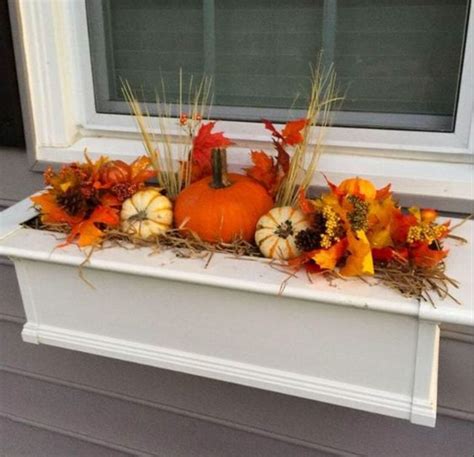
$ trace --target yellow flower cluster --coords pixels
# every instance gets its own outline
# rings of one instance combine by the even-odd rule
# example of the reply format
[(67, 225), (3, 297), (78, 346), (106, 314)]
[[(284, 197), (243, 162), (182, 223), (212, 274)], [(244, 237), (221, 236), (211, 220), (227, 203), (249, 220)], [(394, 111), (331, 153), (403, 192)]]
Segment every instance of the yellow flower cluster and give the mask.
[(407, 243), (413, 243), (419, 241), (427, 242), (429, 244), (438, 239), (444, 235), (446, 231), (446, 227), (442, 225), (437, 225), (425, 223), (420, 224), (415, 226), (410, 227), (408, 232), (407, 239)]
[(331, 247), (334, 242), (340, 241), (340, 239), (337, 235), (340, 222), (340, 218), (331, 206), (324, 206), (322, 211), (325, 222), (326, 231), (321, 236), (321, 247), (326, 249)]

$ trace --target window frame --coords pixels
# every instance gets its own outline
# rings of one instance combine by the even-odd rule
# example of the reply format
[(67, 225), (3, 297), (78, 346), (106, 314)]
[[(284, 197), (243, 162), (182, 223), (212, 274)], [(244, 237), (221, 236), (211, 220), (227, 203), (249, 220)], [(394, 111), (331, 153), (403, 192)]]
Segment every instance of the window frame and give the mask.
[[(44, 162), (67, 162), (80, 159), (86, 146), (92, 156), (103, 154), (127, 159), (144, 152), (132, 116), (96, 113), (95, 107), (85, 0), (75, 0), (22, 2), (18, 0), (9, 0), (19, 25), (18, 37), (22, 56), (26, 68), (27, 102), (33, 121), (34, 135), (29, 145), (31, 162), (37, 166)], [(473, 200), (472, 177), (474, 152), (473, 55), (474, 19), (470, 8), (465, 50), (454, 133), (449, 133), (337, 127), (328, 128), (325, 150), (319, 168), (335, 180), (352, 175), (372, 176), (376, 184), (391, 181), (402, 193), (406, 193)], [(230, 154), (231, 167), (240, 168), (248, 163), (249, 148), (271, 149), (271, 138), (259, 122), (219, 121), (218, 128), (236, 143)], [(314, 184), (322, 184), (322, 178), (318, 175)], [(170, 127), (171, 133), (178, 128), (176, 123)]]

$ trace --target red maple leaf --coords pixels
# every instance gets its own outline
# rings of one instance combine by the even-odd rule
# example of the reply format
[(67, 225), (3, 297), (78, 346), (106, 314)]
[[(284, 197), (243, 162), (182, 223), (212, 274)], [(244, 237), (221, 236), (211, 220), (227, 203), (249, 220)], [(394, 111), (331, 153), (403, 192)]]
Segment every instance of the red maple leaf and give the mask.
[(312, 201), (306, 198), (306, 194), (304, 189), (300, 189), (298, 193), (298, 203), (299, 207), (304, 214), (310, 214), (314, 213), (315, 209), (315, 207)]
[(408, 249), (403, 247), (396, 249), (390, 246), (380, 248), (372, 248), (372, 256), (375, 261), (387, 262), (392, 260), (396, 258), (399, 260), (408, 260)]
[(447, 256), (448, 252), (447, 250), (443, 250), (433, 249), (426, 243), (419, 242), (414, 244), (410, 247), (409, 252), (410, 257), (414, 264), (420, 267), (431, 268), (435, 266), (443, 260)]
[(413, 214), (404, 214), (399, 210), (394, 213), (390, 229), (392, 239), (395, 243), (402, 244), (406, 243), (408, 234), (410, 227), (415, 226), (419, 223), (416, 218)]
[(211, 154), (212, 149), (219, 148), (224, 148), (232, 144), (230, 140), (224, 136), (223, 132), (212, 132), (216, 122), (211, 122), (202, 125), (193, 140), (192, 157), (192, 162), (204, 167), (209, 166), (210, 162)]
[(265, 119), (261, 119), (264, 124), (265, 128), (271, 132), (273, 137), (274, 137), (279, 140), (283, 141), (284, 139), (280, 132), (276, 129), (271, 121)]
[(285, 175), (285, 177), (288, 172), (290, 165), (290, 157), (288, 153), (287, 153), (282, 144), (274, 140), (274, 144), (277, 151), (277, 163), (284, 174)]

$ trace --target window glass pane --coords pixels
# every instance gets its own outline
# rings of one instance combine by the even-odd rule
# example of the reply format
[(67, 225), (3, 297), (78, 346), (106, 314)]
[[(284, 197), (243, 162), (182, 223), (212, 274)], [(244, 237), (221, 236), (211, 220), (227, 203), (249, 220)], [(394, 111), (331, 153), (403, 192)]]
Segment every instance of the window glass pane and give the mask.
[(336, 117), (336, 125), (445, 131), (453, 131), (469, 4), (467, 0), (263, 0), (90, 0), (87, 4), (89, 31), (97, 111), (109, 113), (129, 113), (121, 92), (121, 79), (128, 80), (150, 104), (152, 113), (156, 89), (164, 82), (169, 102), (175, 99), (179, 91), (178, 76), (181, 67), (186, 82), (192, 74), (196, 82), (203, 74), (212, 75), (214, 82), (213, 116), (225, 119), (260, 120), (263, 116), (277, 121), (302, 114), (297, 111), (303, 107), (310, 72), (309, 65), (316, 62), (321, 51), (326, 64), (334, 63), (340, 85), (346, 94), (344, 103)]

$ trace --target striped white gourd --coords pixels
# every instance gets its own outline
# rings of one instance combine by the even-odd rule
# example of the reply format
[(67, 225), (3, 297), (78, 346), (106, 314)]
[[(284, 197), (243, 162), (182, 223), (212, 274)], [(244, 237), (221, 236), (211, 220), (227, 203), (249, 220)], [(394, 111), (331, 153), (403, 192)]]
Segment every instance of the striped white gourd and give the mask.
[(296, 244), (296, 237), (297, 233), (308, 228), (310, 225), (306, 217), (302, 211), (289, 207), (276, 207), (260, 218), (257, 224), (255, 238), (256, 243), (263, 255), (268, 258), (286, 260), (294, 258), (301, 254)]
[(124, 232), (134, 237), (146, 240), (163, 233), (171, 228), (173, 219), (172, 203), (167, 197), (162, 195), (159, 188), (147, 188), (137, 192), (123, 203), (121, 213), (121, 227)]

